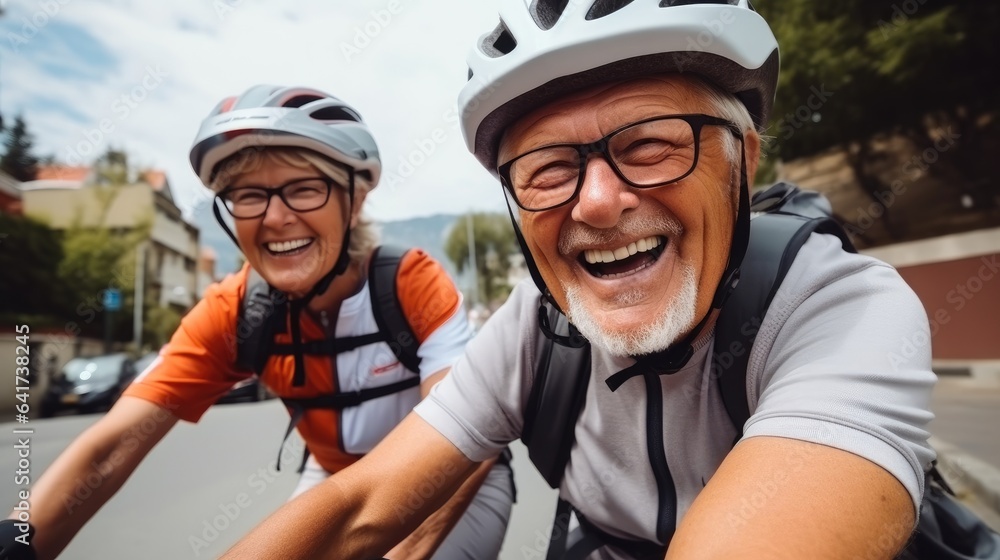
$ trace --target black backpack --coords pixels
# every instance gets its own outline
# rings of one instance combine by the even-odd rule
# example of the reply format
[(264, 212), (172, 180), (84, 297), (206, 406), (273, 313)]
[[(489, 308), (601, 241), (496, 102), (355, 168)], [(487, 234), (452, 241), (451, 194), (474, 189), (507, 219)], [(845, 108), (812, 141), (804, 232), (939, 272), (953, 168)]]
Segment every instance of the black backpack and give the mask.
[[(724, 304), (717, 321), (712, 363), (726, 410), (737, 432), (733, 445), (742, 437), (743, 427), (750, 416), (746, 392), (746, 370), (757, 331), (771, 302), (800, 248), (813, 232), (837, 235), (846, 251), (855, 252), (852, 242), (834, 218), (828, 201), (822, 195), (785, 183), (780, 183), (753, 196), (751, 230), (739, 282)], [(573, 444), (575, 426), (584, 405), (590, 374), (590, 346), (559, 311), (546, 302), (539, 310), (539, 321), (555, 335), (555, 341), (539, 329), (534, 381), (527, 402), (522, 440), (528, 449), (530, 459), (551, 487), (559, 489)], [(920, 522), (913, 539), (900, 558), (910, 559), (1000, 559), (1000, 537), (956, 501), (935, 466), (928, 475)], [(666, 548), (656, 543), (617, 538), (600, 530), (576, 512), (584, 537), (566, 551), (571, 505), (559, 498), (546, 560), (575, 560), (604, 545), (612, 544), (638, 559), (663, 558)]]
[[(282, 443), (282, 447), (308, 408), (342, 409), (359, 405), (366, 401), (402, 391), (419, 385), (419, 342), (401, 308), (396, 287), (397, 273), (401, 260), (409, 250), (385, 244), (374, 251), (369, 263), (368, 280), (372, 308), (378, 331), (364, 335), (307, 342), (302, 345), (304, 354), (333, 356), (365, 345), (386, 342), (402, 365), (415, 374), (412, 377), (380, 387), (331, 394), (308, 398), (282, 398), (283, 403), (290, 409), (291, 419)], [(260, 275), (251, 269), (238, 317), (236, 364), (238, 369), (260, 375), (271, 355), (293, 355), (292, 344), (274, 344), (274, 335), (286, 332), (287, 299), (283, 293), (271, 288)], [(307, 448), (298, 471), (303, 469), (308, 453)], [(304, 379), (296, 378), (292, 385), (303, 385)], [(277, 466), (280, 471), (280, 448)]]

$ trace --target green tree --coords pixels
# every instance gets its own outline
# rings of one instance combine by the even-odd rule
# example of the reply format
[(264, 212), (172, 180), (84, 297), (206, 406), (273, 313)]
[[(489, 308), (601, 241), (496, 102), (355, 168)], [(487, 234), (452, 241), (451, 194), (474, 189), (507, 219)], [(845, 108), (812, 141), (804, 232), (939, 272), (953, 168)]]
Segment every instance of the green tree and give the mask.
[(460, 274), (469, 268), (470, 260), (470, 249), (468, 220), (472, 219), (476, 274), (478, 282), (477, 291), (480, 302), (489, 304), (504, 301), (511, 289), (506, 280), (511, 267), (510, 256), (517, 253), (519, 249), (509, 219), (506, 215), (495, 213), (476, 213), (463, 216), (455, 222), (445, 242), (445, 252)]
[(20, 181), (30, 181), (35, 179), (39, 160), (32, 152), (34, 143), (33, 137), (27, 129), (27, 125), (22, 116), (18, 115), (15, 119), (13, 127), (7, 132), (4, 143), (5, 153), (0, 159), (0, 169)]
[[(776, 137), (769, 151), (784, 160), (810, 155), (834, 146), (845, 148), (860, 185), (875, 201), (889, 186), (871, 170), (880, 155), (872, 151), (870, 140), (881, 133), (906, 136), (920, 152), (933, 149), (941, 163), (932, 166), (929, 171), (975, 197), (976, 203), (991, 204), (1000, 182), (1000, 171), (984, 154), (995, 150), (998, 133), (997, 113), (1000, 102), (1000, 82), (993, 71), (1000, 54), (1000, 44), (993, 38), (1000, 25), (1000, 3), (986, 2), (899, 0), (894, 3), (859, 0), (820, 4), (811, 0), (771, 0), (758, 6), (778, 38), (781, 49), (781, 77), (768, 134)], [(949, 132), (955, 143), (946, 150), (941, 150), (941, 135)]]
[(135, 181), (136, 171), (130, 166), (128, 155), (124, 150), (110, 148), (94, 162), (95, 182), (100, 185), (124, 185)]
[(130, 340), (133, 327), (130, 310), (134, 304), (135, 264), (137, 246), (149, 236), (151, 223), (149, 219), (139, 222), (136, 227), (127, 229), (112, 229), (107, 226), (107, 217), (111, 206), (123, 187), (121, 183), (106, 183), (87, 187), (93, 189), (99, 204), (97, 219), (84, 225), (83, 215), (78, 215), (64, 233), (62, 249), (65, 256), (58, 267), (58, 275), (72, 301), (74, 321), (82, 332), (92, 336), (103, 336), (103, 291), (110, 288), (120, 290), (122, 299), (122, 310), (114, 314), (113, 335), (114, 340)]
[(161, 307), (157, 305), (148, 305), (143, 328), (143, 339), (151, 348), (156, 349), (160, 347), (167, 342), (180, 324), (182, 317), (178, 312), (169, 307)]
[(63, 255), (60, 236), (44, 224), (29, 217), (0, 214), (0, 270), (6, 271), (0, 277), (0, 294), (5, 294), (0, 300), (0, 313), (6, 321), (19, 322), (17, 317), (35, 316), (34, 322), (55, 323), (66, 312), (65, 288), (57, 277), (59, 265)]

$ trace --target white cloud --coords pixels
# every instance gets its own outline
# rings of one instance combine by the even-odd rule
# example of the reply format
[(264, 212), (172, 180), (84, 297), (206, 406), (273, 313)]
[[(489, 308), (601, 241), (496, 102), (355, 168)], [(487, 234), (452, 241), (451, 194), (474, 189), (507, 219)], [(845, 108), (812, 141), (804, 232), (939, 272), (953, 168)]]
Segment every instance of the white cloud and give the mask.
[[(2, 111), (8, 117), (23, 111), (41, 153), (51, 153), (63, 160), (95, 143), (83, 159), (88, 160), (110, 146), (125, 148), (136, 163), (166, 169), (179, 205), (188, 213), (205, 192), (187, 163), (187, 153), (200, 121), (218, 101), (258, 83), (313, 86), (339, 96), (359, 110), (379, 141), (387, 176), (408, 170), (401, 160), (424, 161), (404, 179), (384, 184), (369, 197), (368, 212), (377, 219), (389, 220), (437, 213), (503, 209), (499, 187), (466, 150), (454, 116), (455, 100), (466, 78), (465, 55), (475, 40), (497, 23), (494, 3), (453, 0), (401, 0), (360, 3), (299, 1), (274, 3), (245, 0), (208, 0), (194, 3), (79, 0), (52, 0), (13, 6), (2, 22), (4, 36), (20, 32), (24, 19), (47, 22), (15, 53), (7, 37), (2, 41)], [(47, 69), (70, 55), (60, 45), (59, 25), (78, 27), (97, 39), (118, 63), (56, 74)], [(47, 18), (38, 17), (46, 5), (59, 5), (59, 11)], [(86, 118), (83, 125), (60, 106)], [(100, 132), (102, 120), (111, 133)]]

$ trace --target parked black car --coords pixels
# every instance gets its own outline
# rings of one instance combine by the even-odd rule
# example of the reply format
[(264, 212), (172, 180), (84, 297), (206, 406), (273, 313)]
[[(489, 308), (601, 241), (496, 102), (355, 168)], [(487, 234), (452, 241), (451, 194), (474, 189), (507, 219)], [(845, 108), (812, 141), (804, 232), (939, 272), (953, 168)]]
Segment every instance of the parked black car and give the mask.
[(63, 366), (55, 378), (51, 380), (49, 389), (42, 404), (42, 416), (50, 416), (60, 410), (73, 409), (85, 412), (108, 409), (118, 398), (124, 389), (136, 375), (134, 363), (127, 354), (120, 353), (96, 356), (73, 358)]
[(144, 372), (155, 359), (159, 356), (159, 352), (149, 352), (135, 360), (134, 365), (135, 374), (138, 375)]

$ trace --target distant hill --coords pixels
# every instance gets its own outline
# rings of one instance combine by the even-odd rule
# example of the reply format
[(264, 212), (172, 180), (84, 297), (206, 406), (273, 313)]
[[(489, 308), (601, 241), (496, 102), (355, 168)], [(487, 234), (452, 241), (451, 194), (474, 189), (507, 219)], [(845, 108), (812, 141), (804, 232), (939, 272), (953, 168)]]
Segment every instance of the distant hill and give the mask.
[(455, 267), (445, 254), (444, 247), (446, 239), (459, 216), (439, 214), (434, 216), (415, 218), (398, 221), (382, 222), (378, 223), (381, 233), (382, 243), (413, 247), (418, 247), (423, 249), (443, 265), (451, 276), (456, 277)]
[[(443, 214), (404, 220), (377, 223), (381, 233), (382, 243), (387, 243), (410, 247), (420, 247), (441, 263), (459, 284), (463, 286), (463, 279), (457, 277), (454, 266), (447, 258), (444, 252), (444, 244), (452, 226), (460, 216)], [(206, 203), (195, 209), (193, 223), (199, 228), (201, 244), (208, 246), (215, 250), (218, 256), (216, 271), (219, 276), (235, 271), (241, 256), (240, 252), (215, 220), (210, 204)]]

